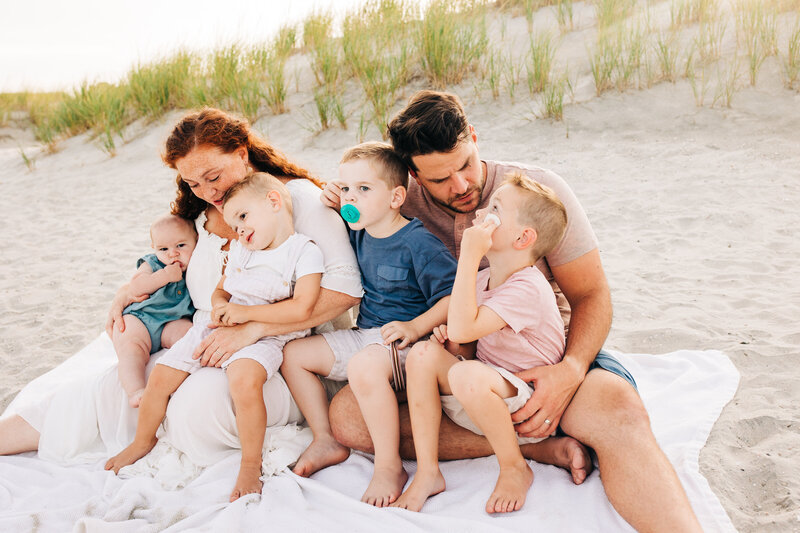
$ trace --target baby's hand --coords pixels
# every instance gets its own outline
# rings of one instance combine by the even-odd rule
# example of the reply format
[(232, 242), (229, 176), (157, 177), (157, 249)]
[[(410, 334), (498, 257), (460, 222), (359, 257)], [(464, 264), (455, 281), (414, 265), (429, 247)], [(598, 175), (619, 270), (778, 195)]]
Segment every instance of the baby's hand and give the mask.
[(223, 303), (219, 304), (213, 306), (211, 314), (211, 321), (213, 325), (218, 326), (223, 326), (222, 318), (226, 311), (227, 310), (228, 302)]
[(325, 186), (321, 194), (320, 198), (323, 204), (327, 206), (338, 210), (341, 205), (340, 194), (341, 196), (341, 191), (340, 187), (333, 183), (328, 182)]
[(164, 270), (168, 277), (169, 282), (176, 282), (181, 280), (183, 276), (183, 273), (179, 264), (177, 262), (164, 266)]
[(398, 345), (399, 350), (418, 340), (422, 335), (417, 330), (411, 322), (394, 321), (384, 325), (381, 329), (381, 333), (384, 340), (384, 344), (388, 345), (397, 340), (401, 341)]

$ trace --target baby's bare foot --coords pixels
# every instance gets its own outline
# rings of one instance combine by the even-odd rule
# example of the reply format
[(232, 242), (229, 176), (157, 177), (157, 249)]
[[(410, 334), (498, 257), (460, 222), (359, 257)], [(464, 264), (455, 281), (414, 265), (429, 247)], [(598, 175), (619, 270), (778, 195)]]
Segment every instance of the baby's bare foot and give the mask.
[(408, 479), (408, 475), (401, 466), (399, 470), (390, 468), (376, 468), (370, 483), (362, 497), (361, 501), (377, 507), (386, 507), (395, 501), (400, 495), (405, 484)]
[(292, 471), (299, 476), (307, 477), (316, 472), (328, 466), (334, 465), (342, 462), (348, 458), (350, 453), (349, 448), (345, 447), (338, 442), (331, 436), (324, 436), (320, 438), (315, 438), (309, 446), (301, 455)]
[(257, 464), (241, 463), (239, 473), (234, 488), (230, 496), (230, 503), (247, 494), (255, 493), (260, 494), (263, 486), (261, 479), (261, 463)]
[(142, 388), (130, 394), (129, 394), (128, 398), (130, 407), (134, 408), (138, 408), (140, 406), (141, 400), (145, 390), (146, 389)]
[(155, 446), (158, 440), (154, 437), (152, 440), (144, 443), (134, 442), (123, 450), (120, 453), (109, 459), (105, 465), (105, 470), (113, 470), (116, 475), (122, 467), (132, 464), (145, 455)]
[(526, 498), (527, 492), (531, 485), (533, 480), (533, 472), (524, 460), (520, 464), (506, 467), (501, 466), (499, 476), (494, 490), (486, 504), (486, 509), (487, 513), (511, 512), (521, 509), (524, 504)]
[(428, 498), (445, 490), (445, 481), (438, 467), (434, 472), (417, 471), (409, 487), (391, 506), (395, 507), (404, 508), (412, 511), (419, 512)]

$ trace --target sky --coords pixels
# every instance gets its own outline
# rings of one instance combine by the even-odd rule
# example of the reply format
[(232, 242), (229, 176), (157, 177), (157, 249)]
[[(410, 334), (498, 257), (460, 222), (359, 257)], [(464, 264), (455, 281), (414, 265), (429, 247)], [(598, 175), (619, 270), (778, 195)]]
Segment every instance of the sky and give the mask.
[(85, 81), (118, 81), (134, 65), (169, 55), (182, 47), (189, 50), (206, 50), (231, 42), (260, 42), (268, 40), (283, 24), (298, 23), (316, 9), (333, 9), (338, 15), (365, 2), (362, 0), (14, 0), (0, 0), (0, 92), (70, 90)]

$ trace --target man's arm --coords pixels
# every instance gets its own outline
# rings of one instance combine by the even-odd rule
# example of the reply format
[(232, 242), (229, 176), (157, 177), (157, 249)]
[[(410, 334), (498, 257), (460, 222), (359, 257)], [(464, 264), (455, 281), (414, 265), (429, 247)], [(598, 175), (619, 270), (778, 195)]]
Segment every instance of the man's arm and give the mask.
[[(564, 411), (583, 380), (591, 364), (607, 337), (612, 322), (612, 308), (609, 288), (600, 258), (597, 248), (568, 263), (551, 268), (554, 278), (570, 304), (571, 317), (565, 355), (562, 361), (555, 365), (538, 367), (518, 373), (519, 377), (534, 384), (534, 393), (524, 407), (512, 415), (512, 420), (517, 424), (517, 431), (524, 436), (544, 437), (551, 433), (558, 424)], [(545, 420), (551, 421), (546, 425)]]

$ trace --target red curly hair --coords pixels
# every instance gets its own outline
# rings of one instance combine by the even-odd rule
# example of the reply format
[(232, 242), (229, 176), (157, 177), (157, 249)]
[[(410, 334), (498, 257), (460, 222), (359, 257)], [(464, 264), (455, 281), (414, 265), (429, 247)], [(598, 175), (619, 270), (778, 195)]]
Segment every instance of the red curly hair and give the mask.
[[(186, 115), (175, 127), (166, 142), (162, 160), (171, 168), (176, 169), (176, 162), (187, 155), (197, 146), (216, 146), (226, 153), (231, 153), (243, 145), (247, 148), (249, 162), (256, 171), (269, 173), (273, 176), (294, 179), (300, 178), (309, 180), (322, 189), (322, 184), (306, 170), (292, 162), (283, 154), (257, 135), (246, 120), (236, 118), (218, 109), (205, 108), (200, 111)], [(193, 193), (186, 182), (178, 175), (176, 181), (178, 188), (175, 201), (171, 205), (171, 213), (193, 221), (209, 205)]]

